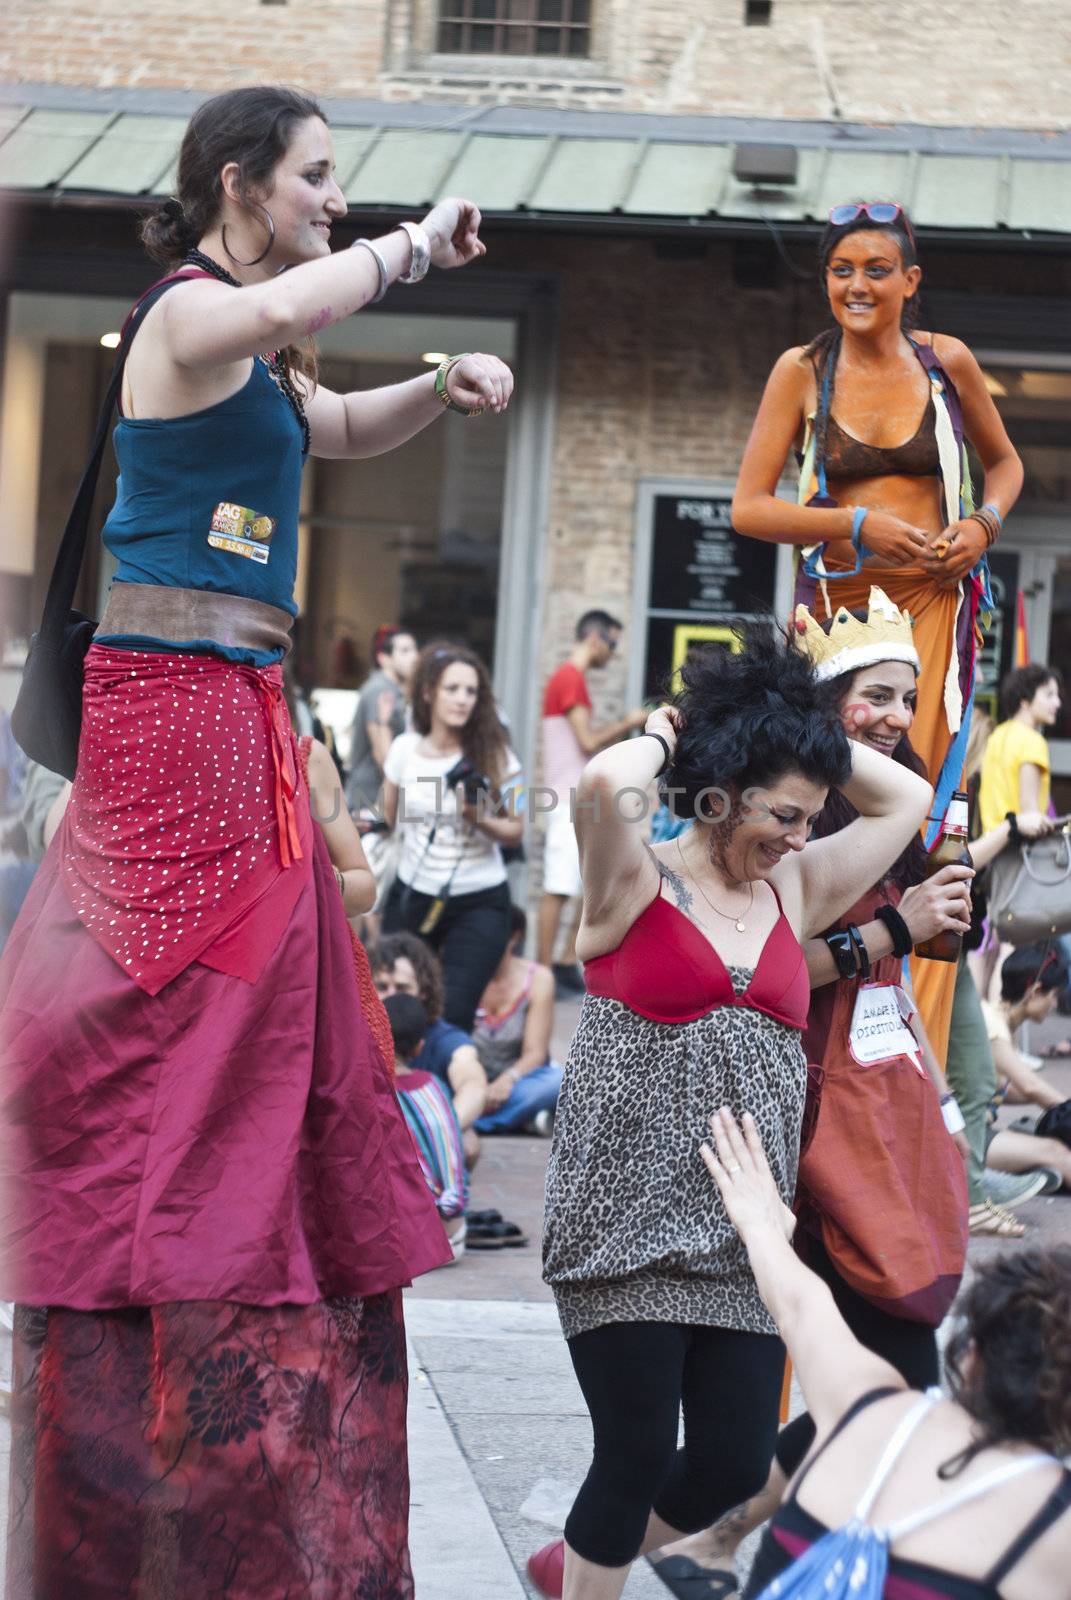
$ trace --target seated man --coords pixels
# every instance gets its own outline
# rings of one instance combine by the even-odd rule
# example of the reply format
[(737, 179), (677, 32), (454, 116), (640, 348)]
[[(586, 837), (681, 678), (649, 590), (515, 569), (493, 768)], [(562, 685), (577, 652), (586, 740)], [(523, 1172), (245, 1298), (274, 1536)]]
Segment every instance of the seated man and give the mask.
[(509, 941), (503, 957), (482, 995), (473, 1030), (473, 1043), (489, 1080), (484, 1112), (475, 1125), (480, 1135), (522, 1129), (549, 1136), (563, 1076), (561, 1067), (549, 1058), (556, 982), (549, 967), (522, 957), (528, 923), (523, 909), (512, 905)]
[(466, 1162), (471, 1171), (479, 1155), (480, 1142), (473, 1125), (484, 1110), (488, 1080), (469, 1034), (442, 1018), (443, 988), (440, 962), (430, 947), (414, 934), (403, 932), (382, 937), (370, 946), (368, 953), (375, 986), (382, 999), (399, 992), (416, 996), (423, 1003), (428, 1019), (420, 1059), (420, 1070), (431, 1073), (449, 1089), (462, 1135)]
[[(1042, 1021), (1053, 1012), (1068, 975), (1059, 952), (1041, 944), (1017, 948), (1005, 960), (1001, 969), (1001, 1003), (981, 1002), (998, 1080), (998, 1092), (993, 1104), (992, 1121), (996, 1121), (996, 1106), (1003, 1102), (1034, 1104), (1045, 1110), (1063, 1104), (1065, 1096), (1037, 1072), (1016, 1047), (1013, 1036), (1025, 1021)], [(1071, 1149), (1060, 1140), (1011, 1129), (1001, 1129), (992, 1134), (986, 1155), (987, 1165), (1001, 1171), (1016, 1173), (1047, 1169), (1058, 1176), (1065, 1188), (1071, 1189)], [(1052, 1182), (1038, 1187), (1040, 1193), (1059, 1186)]]

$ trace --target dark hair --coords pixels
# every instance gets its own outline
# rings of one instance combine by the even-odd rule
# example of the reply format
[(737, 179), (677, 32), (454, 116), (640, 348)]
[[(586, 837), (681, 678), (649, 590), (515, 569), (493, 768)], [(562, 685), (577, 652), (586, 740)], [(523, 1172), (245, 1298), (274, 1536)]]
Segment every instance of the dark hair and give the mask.
[(471, 667), (477, 674), (477, 697), (471, 714), (460, 734), (463, 753), (479, 774), (485, 775), (497, 786), (505, 777), (508, 746), (506, 735), (497, 710), (487, 669), (478, 655), (467, 646), (440, 640), (428, 644), (419, 654), (410, 690), (413, 730), (425, 736), (431, 730), (431, 705), (441, 677), (452, 664), (461, 663)]
[[(152, 258), (171, 268), (217, 223), (223, 204), (222, 169), (231, 162), (238, 163), (241, 198), (251, 204), (256, 192), (265, 191), (278, 164), (288, 150), (297, 125), (315, 117), (327, 122), (319, 103), (303, 93), (280, 86), (260, 85), (228, 91), (205, 100), (192, 115), (180, 147), (175, 200), (170, 200), (143, 221), (140, 232), (142, 242)], [(311, 342), (307, 348), (291, 346), (282, 354), (293, 371), (315, 378), (315, 353)]]
[[(979, 1426), (969, 1446), (941, 1469), (941, 1477), (951, 1477), (981, 1451), (992, 1445), (1023, 1441), (1063, 1458), (1071, 1449), (1071, 1245), (1060, 1244), (1006, 1251), (978, 1265), (973, 1280), (957, 1302), (958, 1319), (945, 1351), (946, 1374), (952, 1397)], [(969, 1375), (964, 1371), (966, 1359), (975, 1354)]]
[(1055, 947), (1045, 944), (1033, 944), (1016, 948), (1003, 962), (1000, 973), (1002, 999), (1013, 1004), (1022, 1000), (1033, 985), (1038, 983), (1042, 993), (1063, 988), (1067, 981), (1067, 967), (1060, 953)]
[(623, 630), (623, 624), (603, 609), (593, 609), (583, 614), (576, 624), (575, 635), (576, 640), (581, 641), (590, 634), (596, 632), (602, 634), (615, 630), (619, 631)]
[(383, 1002), (389, 1021), (396, 1056), (407, 1063), (415, 1056), (429, 1023), (425, 1007), (420, 999), (408, 994), (398, 993), (387, 997)]
[(376, 630), (371, 641), (371, 656), (374, 664), (381, 654), (392, 654), (397, 637), (413, 637), (409, 630), (399, 626), (387, 624), (382, 624)]
[[(900, 855), (879, 882), (893, 884), (902, 894), (907, 887), (922, 882), (926, 875), (927, 854), (920, 834), (916, 833)], [(814, 828), (814, 837), (821, 838), (839, 832), (858, 817), (858, 811), (839, 790), (832, 789)], [(853, 668), (823, 683), (819, 691), (820, 701), (839, 717), (853, 681), (860, 668)], [(905, 734), (900, 740), (889, 758), (919, 776), (926, 777), (926, 768)], [(851, 614), (861, 621), (867, 621), (868, 612), (854, 609)], [(831, 630), (832, 618), (821, 624), (826, 634)]]
[(844, 782), (852, 769), (849, 743), (839, 721), (823, 704), (811, 661), (772, 623), (751, 624), (739, 653), (719, 648), (697, 652), (680, 670), (682, 686), (672, 701), (680, 715), (678, 743), (663, 782), (670, 793), (668, 802), (678, 816), (700, 816), (704, 792), (715, 786), (731, 786), (741, 793), (751, 786), (768, 784), (789, 771), (797, 771), (824, 788)]
[[(803, 354), (814, 364), (818, 394), (815, 422), (816, 461), (825, 459), (828, 421), (832, 406), (842, 334), (840, 326), (835, 324), (819, 333), (807, 346)], [(887, 234), (897, 243), (904, 269), (918, 264), (914, 230), (906, 213), (901, 209), (900, 217), (890, 223), (874, 223), (864, 213), (852, 221), (839, 226), (828, 222), (820, 241), (818, 257), (818, 274), (822, 290), (826, 292), (826, 276), (829, 260), (838, 244), (853, 233), (864, 231)], [(917, 325), (919, 316), (919, 295), (918, 290), (903, 303), (900, 325), (905, 332)], [(829, 378), (828, 393), (824, 393), (826, 374)]]
[(1050, 681), (1055, 681), (1058, 687), (1062, 689), (1062, 680), (1059, 671), (1042, 663), (1035, 663), (1015, 668), (1005, 675), (1001, 682), (999, 692), (999, 711), (1002, 720), (1009, 720), (1015, 716), (1023, 702), (1031, 702), (1038, 690)]
[(441, 966), (438, 958), (426, 943), (413, 933), (401, 932), (386, 935), (371, 944), (367, 950), (371, 973), (392, 972), (397, 960), (405, 958), (413, 966), (420, 997), (426, 1012), (428, 1025), (441, 1018), (443, 1005), (443, 983)]

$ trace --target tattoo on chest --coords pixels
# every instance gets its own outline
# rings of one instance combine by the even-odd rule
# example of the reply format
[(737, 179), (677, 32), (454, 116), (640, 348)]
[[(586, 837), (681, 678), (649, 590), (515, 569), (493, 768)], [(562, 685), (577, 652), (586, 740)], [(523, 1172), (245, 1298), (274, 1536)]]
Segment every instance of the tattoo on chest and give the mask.
[(686, 914), (691, 915), (693, 904), (693, 896), (681, 876), (660, 860), (648, 846), (648, 852), (662, 879), (666, 880), (673, 894), (677, 907)]

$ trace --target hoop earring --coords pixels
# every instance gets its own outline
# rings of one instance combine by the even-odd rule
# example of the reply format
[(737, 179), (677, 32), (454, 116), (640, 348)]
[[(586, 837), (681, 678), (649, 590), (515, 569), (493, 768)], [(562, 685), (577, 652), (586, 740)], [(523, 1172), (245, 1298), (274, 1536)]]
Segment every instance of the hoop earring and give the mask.
[(268, 231), (268, 240), (266, 246), (258, 256), (248, 261), (244, 261), (234, 255), (227, 244), (226, 235), (226, 225), (221, 226), (221, 240), (224, 249), (229, 258), (237, 265), (244, 267), (250, 267), (263, 261), (270, 251), (275, 241), (275, 227), (273, 218), (267, 207), (254, 201), (253, 207), (263, 214)]

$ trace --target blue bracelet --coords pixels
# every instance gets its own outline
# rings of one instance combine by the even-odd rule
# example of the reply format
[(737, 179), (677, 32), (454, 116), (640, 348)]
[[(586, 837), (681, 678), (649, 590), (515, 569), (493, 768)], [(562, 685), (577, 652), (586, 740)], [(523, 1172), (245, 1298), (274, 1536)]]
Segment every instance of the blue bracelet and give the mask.
[(991, 512), (996, 518), (999, 527), (1002, 531), (1003, 525), (1003, 519), (997, 506), (993, 503), (986, 503), (981, 509)]
[(868, 508), (856, 507), (853, 512), (852, 525), (852, 544), (857, 553), (861, 556), (863, 549), (861, 542), (861, 533), (863, 525), (868, 514)]

